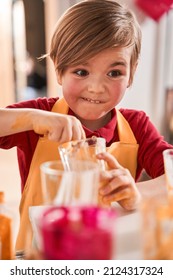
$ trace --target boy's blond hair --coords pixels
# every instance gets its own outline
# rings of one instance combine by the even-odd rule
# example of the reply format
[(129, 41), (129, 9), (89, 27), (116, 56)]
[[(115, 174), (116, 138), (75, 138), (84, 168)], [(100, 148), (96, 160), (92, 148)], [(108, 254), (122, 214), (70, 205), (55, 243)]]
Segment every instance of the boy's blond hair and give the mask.
[(112, 0), (85, 0), (87, 1), (82, 1), (68, 9), (61, 17), (58, 21), (52, 38), (50, 50), (50, 56), (54, 63), (55, 68), (59, 75), (62, 75), (65, 70), (68, 66), (75, 66), (83, 63), (98, 53), (108, 48), (125, 47), (132, 46), (131, 69), (131, 75), (130, 80), (133, 81), (133, 69), (137, 62), (139, 57), (141, 46), (141, 30), (134, 14), (124, 6)]

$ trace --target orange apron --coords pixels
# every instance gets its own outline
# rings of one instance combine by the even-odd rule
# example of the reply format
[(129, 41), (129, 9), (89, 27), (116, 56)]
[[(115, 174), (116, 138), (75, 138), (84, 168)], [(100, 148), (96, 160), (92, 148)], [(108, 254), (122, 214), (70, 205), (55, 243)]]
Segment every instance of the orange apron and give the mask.
[[(21, 200), (20, 205), (20, 222), (19, 231), (16, 243), (16, 250), (23, 250), (27, 247), (31, 245), (32, 239), (32, 235), (28, 232), (32, 232), (29, 217), (28, 211), (30, 206), (34, 206), (43, 204), (41, 185), (40, 170), (40, 164), (46, 161), (59, 159), (58, 147), (59, 143), (51, 141), (44, 137), (40, 137), (35, 150), (32, 160), (27, 180), (23, 191)], [(118, 132), (120, 141), (113, 143), (109, 148), (108, 146), (107, 151), (114, 155), (121, 165), (129, 169), (134, 178), (136, 173), (137, 161), (138, 145), (131, 129), (128, 123), (119, 111), (117, 109), (117, 120)], [(68, 114), (69, 108), (63, 97), (54, 104), (51, 112), (56, 112), (64, 114)]]

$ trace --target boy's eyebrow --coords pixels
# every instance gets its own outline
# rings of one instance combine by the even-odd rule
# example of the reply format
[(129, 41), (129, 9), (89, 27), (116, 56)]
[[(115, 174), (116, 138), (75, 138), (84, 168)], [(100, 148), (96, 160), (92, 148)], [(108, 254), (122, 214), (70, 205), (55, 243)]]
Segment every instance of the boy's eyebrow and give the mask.
[[(112, 63), (111, 63), (109, 67), (111, 67), (120, 66), (118, 65), (126, 67), (127, 65), (128, 64), (124, 61), (117, 61)], [(88, 66), (89, 64), (90, 63), (85, 62), (80, 64), (83, 66)]]
[(113, 63), (109, 66), (111, 67), (120, 66), (118, 65), (126, 67), (127, 65), (128, 64), (124, 61), (117, 61)]

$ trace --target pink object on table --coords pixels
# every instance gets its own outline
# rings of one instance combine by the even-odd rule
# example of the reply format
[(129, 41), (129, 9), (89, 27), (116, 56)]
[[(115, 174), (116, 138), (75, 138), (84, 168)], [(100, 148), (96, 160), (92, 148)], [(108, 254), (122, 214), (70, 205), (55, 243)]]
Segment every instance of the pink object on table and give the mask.
[(158, 21), (161, 17), (164, 14), (169, 11), (169, 10), (173, 4), (173, 0), (135, 0), (136, 5), (142, 10), (149, 16), (155, 20)]
[(104, 208), (90, 207), (58, 207), (54, 206), (47, 210), (46, 211), (41, 218), (40, 223), (41, 234), (42, 236), (43, 252), (45, 259), (77, 260), (88, 260), (97, 259), (95, 260), (111, 259), (113, 248), (113, 223), (116, 217), (115, 211)]

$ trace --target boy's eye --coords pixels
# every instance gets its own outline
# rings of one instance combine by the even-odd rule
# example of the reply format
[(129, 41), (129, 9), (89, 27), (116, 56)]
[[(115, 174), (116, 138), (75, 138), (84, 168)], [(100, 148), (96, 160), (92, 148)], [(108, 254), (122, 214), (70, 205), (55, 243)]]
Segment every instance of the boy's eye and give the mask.
[(84, 70), (85, 69), (81, 69), (79, 70), (75, 70), (77, 71), (73, 72), (79, 76), (83, 76), (81, 77), (85, 76), (84, 77), (88, 75), (89, 74), (88, 71)]
[(113, 77), (117, 77), (121, 75), (121, 71), (117, 70), (113, 70), (109, 72), (108, 75), (108, 76)]

